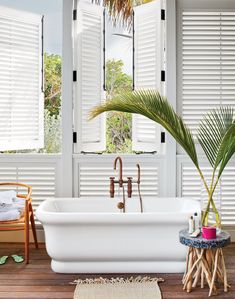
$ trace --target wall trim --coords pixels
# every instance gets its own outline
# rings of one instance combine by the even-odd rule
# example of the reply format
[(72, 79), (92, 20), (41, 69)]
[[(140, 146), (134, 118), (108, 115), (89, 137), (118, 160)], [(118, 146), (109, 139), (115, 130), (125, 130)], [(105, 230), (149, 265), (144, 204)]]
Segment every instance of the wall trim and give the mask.
[[(20, 243), (24, 242), (24, 230), (20, 231), (11, 231), (13, 232), (5, 231), (7, 232), (2, 231), (0, 232), (1, 242), (2, 243), (7, 243), (11, 242)], [(39, 243), (43, 243), (45, 242), (45, 238), (44, 231), (42, 227), (41, 227), (37, 229), (37, 235), (38, 241)], [(33, 243), (33, 239), (32, 232), (30, 229), (30, 243)]]

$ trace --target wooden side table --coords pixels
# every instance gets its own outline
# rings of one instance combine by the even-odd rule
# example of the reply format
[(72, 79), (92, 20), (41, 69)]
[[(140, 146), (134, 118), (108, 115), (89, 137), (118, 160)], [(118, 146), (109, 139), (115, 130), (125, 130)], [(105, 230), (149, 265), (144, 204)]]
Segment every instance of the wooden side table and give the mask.
[(227, 276), (223, 253), (222, 248), (226, 246), (230, 243), (230, 236), (228, 232), (223, 231), (218, 235), (216, 239), (209, 240), (205, 239), (204, 240), (200, 234), (197, 238), (191, 238), (189, 235), (188, 230), (182, 230), (179, 234), (180, 242), (184, 245), (189, 246), (186, 263), (186, 269), (182, 281), (184, 290), (191, 292), (192, 288), (196, 287), (200, 279), (201, 288), (204, 288), (204, 278), (207, 283), (209, 287), (209, 295), (210, 297), (213, 291), (217, 295), (217, 288), (215, 283), (216, 279), (224, 284), (224, 292), (227, 292), (230, 286), (227, 281)]

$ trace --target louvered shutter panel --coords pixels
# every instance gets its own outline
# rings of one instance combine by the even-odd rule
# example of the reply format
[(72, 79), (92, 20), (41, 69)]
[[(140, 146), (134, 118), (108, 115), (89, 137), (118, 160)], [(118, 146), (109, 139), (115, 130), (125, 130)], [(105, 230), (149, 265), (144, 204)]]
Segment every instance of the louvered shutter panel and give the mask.
[[(161, 21), (161, 0), (142, 5), (135, 8), (134, 13), (134, 64), (135, 68), (134, 77), (135, 89), (155, 89), (162, 93), (161, 84), (161, 76), (162, 54), (161, 46), (162, 44)], [(139, 115), (133, 115), (133, 123), (132, 146), (134, 151), (141, 151), (148, 152), (159, 151), (160, 141), (160, 126), (147, 118)]]
[[(109, 198), (109, 177), (113, 176), (118, 177), (118, 171), (113, 171), (113, 158), (106, 155), (108, 157), (100, 157), (100, 159), (93, 159), (91, 156), (84, 159), (81, 158), (76, 161), (74, 165), (76, 175), (75, 176), (75, 186), (79, 186), (79, 188), (75, 188), (75, 196), (84, 197), (92, 197), (96, 196), (100, 197)], [(146, 197), (156, 198), (161, 195), (160, 172), (159, 173), (160, 167), (159, 160), (150, 157), (147, 159), (139, 156), (134, 159), (134, 156), (130, 159), (123, 157), (124, 168), (123, 169), (123, 178), (132, 177), (134, 182), (137, 180), (137, 171), (136, 162), (140, 163), (141, 171), (141, 193), (144, 199)], [(133, 190), (132, 197), (138, 197), (137, 184), (133, 183)], [(115, 190), (115, 198), (118, 198), (118, 188), (116, 185)]]
[(178, 78), (181, 78), (178, 83), (180, 95), (179, 96), (181, 111), (183, 118), (195, 134), (198, 123), (204, 113), (213, 108), (223, 105), (230, 105), (234, 106), (235, 102), (235, 11), (229, 11), (229, 12), (205, 10), (183, 10), (180, 15), (181, 33), (181, 39), (179, 43), (179, 71)]
[(235, 167), (230, 164), (230, 166), (225, 169), (222, 176), (221, 181), (221, 188), (222, 192), (221, 197), (221, 202), (222, 220), (223, 224), (230, 225), (235, 225)]
[(77, 144), (75, 144), (75, 152), (78, 153), (83, 151), (87, 152), (104, 151), (106, 146), (105, 137), (105, 116), (104, 114), (88, 122), (88, 115), (90, 110), (95, 106), (101, 103), (104, 99), (103, 84), (103, 7), (94, 4), (80, 3), (78, 7), (78, 14), (75, 35), (75, 64), (77, 72), (77, 81), (75, 84), (75, 118), (76, 130), (78, 134)]
[(42, 71), (43, 67), (42, 50), (42, 17), (38, 15), (6, 8), (0, 6), (0, 151), (42, 148), (44, 143), (44, 99), (42, 89)]
[[(43, 159), (38, 159), (38, 162), (33, 161), (35, 158), (18, 161), (9, 161), (3, 157), (1, 161), (0, 168), (0, 183), (11, 182), (17, 182), (27, 184), (33, 187), (32, 198), (33, 208), (36, 209), (44, 200), (52, 198), (58, 196), (59, 194), (58, 190), (60, 189), (59, 173), (61, 172), (61, 168), (59, 167), (59, 163), (53, 159), (45, 159), (41, 157)], [(0, 186), (0, 191), (12, 190), (12, 189), (22, 194), (25, 194), (25, 188), (9, 186)]]

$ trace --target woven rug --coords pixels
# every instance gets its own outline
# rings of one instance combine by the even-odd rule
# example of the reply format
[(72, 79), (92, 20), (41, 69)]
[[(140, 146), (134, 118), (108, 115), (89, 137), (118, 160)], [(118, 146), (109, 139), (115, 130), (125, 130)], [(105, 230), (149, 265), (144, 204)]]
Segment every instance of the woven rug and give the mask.
[(161, 292), (159, 288), (158, 283), (164, 280), (160, 278), (140, 277), (135, 278), (131, 277), (126, 279), (122, 278), (114, 278), (108, 279), (100, 277), (95, 279), (77, 280), (73, 282), (77, 284), (74, 295), (74, 299), (161, 299)]

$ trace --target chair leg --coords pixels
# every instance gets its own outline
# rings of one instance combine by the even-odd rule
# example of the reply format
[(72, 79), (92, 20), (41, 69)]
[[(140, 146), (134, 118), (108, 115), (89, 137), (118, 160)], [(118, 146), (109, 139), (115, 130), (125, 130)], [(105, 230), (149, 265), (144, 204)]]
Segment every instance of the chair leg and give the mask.
[(31, 209), (31, 214), (30, 219), (32, 231), (35, 245), (35, 248), (38, 249), (38, 245), (37, 236), (34, 217), (32, 206), (31, 205), (30, 211)]
[(26, 220), (25, 223), (25, 261), (27, 265), (29, 262), (29, 221)]

